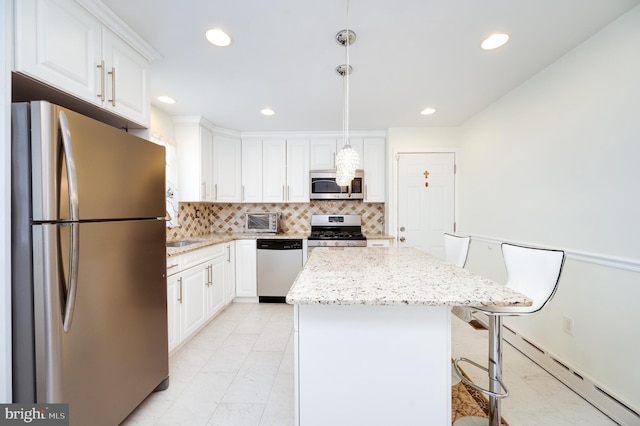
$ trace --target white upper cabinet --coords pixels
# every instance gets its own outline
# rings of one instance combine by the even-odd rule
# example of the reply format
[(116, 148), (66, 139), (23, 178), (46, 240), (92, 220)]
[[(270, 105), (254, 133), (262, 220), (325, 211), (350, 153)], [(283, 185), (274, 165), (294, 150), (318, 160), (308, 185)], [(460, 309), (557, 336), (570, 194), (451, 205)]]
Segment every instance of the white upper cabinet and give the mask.
[(149, 76), (149, 60), (112, 31), (100, 20), (75, 1), (71, 0), (20, 0), (14, 2), (15, 12), (15, 71), (28, 76), (99, 107), (108, 110), (146, 127), (150, 124)]
[(310, 168), (309, 140), (287, 140), (287, 185), (286, 202), (310, 202), (310, 178), (309, 174)]
[(263, 188), (262, 179), (262, 139), (242, 139), (242, 164), (241, 168), (242, 176), (242, 202), (253, 203), (257, 203), (262, 202), (262, 192)]
[(386, 180), (385, 169), (385, 154), (386, 146), (384, 137), (351, 137), (350, 142), (353, 149), (357, 151), (360, 157), (360, 163), (359, 168), (364, 170), (364, 202), (385, 202), (385, 184)]
[(174, 117), (174, 132), (176, 140), (178, 165), (178, 201), (239, 202), (241, 197), (241, 139), (228, 131), (222, 131), (215, 128), (212, 124), (202, 117)]
[(174, 132), (176, 140), (178, 167), (178, 201), (213, 201), (213, 131), (205, 125), (200, 117), (175, 117), (174, 122)]
[(361, 154), (361, 167), (365, 172), (365, 177), (364, 179), (365, 185), (364, 202), (385, 202), (385, 198), (386, 188), (385, 184), (386, 180), (386, 145), (384, 136), (376, 138), (364, 138), (363, 143), (363, 150)]
[(101, 83), (101, 71), (97, 68), (102, 62), (102, 24), (75, 2), (59, 0), (25, 0), (14, 2), (15, 12), (15, 70), (28, 75), (97, 105), (103, 101), (98, 97)]
[(262, 148), (263, 156), (263, 189), (262, 198), (263, 202), (309, 202), (309, 140), (264, 139)]
[(310, 144), (310, 170), (314, 170), (335, 169), (335, 159), (337, 144), (336, 139), (311, 139)]
[(286, 198), (287, 168), (286, 155), (287, 141), (278, 139), (270, 140), (266, 139), (262, 141), (263, 174), (262, 185), (263, 183), (262, 202), (284, 202)]
[(239, 137), (222, 134), (218, 134), (214, 129), (213, 146), (213, 201), (222, 202), (241, 202), (241, 141)]
[(104, 68), (100, 77), (105, 79), (101, 89), (105, 108), (109, 109), (118, 114), (129, 118), (141, 124), (150, 123), (149, 68), (149, 63), (128, 44), (111, 32), (103, 31), (103, 46)]

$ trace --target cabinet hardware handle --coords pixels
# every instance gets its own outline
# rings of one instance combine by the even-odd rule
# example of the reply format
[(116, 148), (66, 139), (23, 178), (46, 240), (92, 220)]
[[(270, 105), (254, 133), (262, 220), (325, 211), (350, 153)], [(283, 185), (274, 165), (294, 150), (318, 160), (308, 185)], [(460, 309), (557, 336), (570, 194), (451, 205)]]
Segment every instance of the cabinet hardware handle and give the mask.
[(168, 269), (174, 268), (179, 266), (177, 265), (179, 264), (175, 264), (171, 265), (168, 265), (167, 268)]
[(230, 245), (228, 245), (226, 246), (227, 250), (227, 262), (230, 263)]
[(288, 201), (286, 200), (285, 189), (285, 185), (282, 186), (283, 201)]
[(214, 200), (218, 201), (217, 200), (218, 190), (218, 184), (214, 184)]
[(400, 239), (400, 242), (404, 242), (405, 241), (405, 237), (400, 237), (399, 241)]
[(104, 102), (105, 83), (104, 66), (104, 60), (102, 60), (97, 66), (100, 70), (100, 92), (97, 96)]
[(367, 193), (368, 187), (366, 183), (364, 186), (364, 200), (367, 200), (368, 198)]
[(179, 286), (179, 293), (178, 302), (182, 304), (183, 292), (183, 279), (181, 276), (178, 280)]
[(205, 200), (207, 199), (207, 194), (206, 187), (207, 189), (207, 184), (208, 183), (204, 182), (202, 184), (203, 189), (202, 190), (202, 199)]
[(290, 187), (291, 186), (287, 185), (287, 197), (286, 201), (289, 201), (290, 199)]
[(109, 100), (114, 108), (116, 105), (116, 87), (115, 89), (116, 81), (116, 71), (115, 67), (112, 67), (111, 71), (107, 73), (111, 75), (111, 80), (112, 84), (111, 88), (112, 88), (111, 92), (112, 99)]
[(242, 189), (241, 200), (244, 201), (245, 201), (245, 187), (246, 186), (242, 185)]
[(213, 284), (212, 279), (212, 265), (209, 265), (208, 268), (208, 285), (211, 286)]

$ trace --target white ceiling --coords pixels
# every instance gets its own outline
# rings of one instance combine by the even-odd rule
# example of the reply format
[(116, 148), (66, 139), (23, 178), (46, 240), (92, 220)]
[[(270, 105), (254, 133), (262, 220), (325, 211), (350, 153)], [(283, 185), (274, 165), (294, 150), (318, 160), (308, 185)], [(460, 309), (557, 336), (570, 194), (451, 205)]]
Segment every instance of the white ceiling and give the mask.
[[(640, 3), (635, 0), (349, 0), (349, 27), (357, 33), (357, 41), (350, 47), (350, 62), (354, 69), (351, 75), (351, 130), (379, 130), (396, 127), (457, 126), (544, 68), (616, 18)], [(342, 128), (343, 87), (334, 67), (344, 63), (344, 49), (334, 41), (335, 33), (347, 27), (347, 0), (185, 0), (178, 2), (167, 0), (102, 0), (164, 57), (151, 64), (151, 93), (153, 97), (165, 94), (175, 98), (177, 103), (169, 107), (153, 100), (154, 105), (171, 115), (202, 115), (217, 126), (238, 131), (336, 131)], [(204, 32), (211, 27), (221, 27), (232, 35), (233, 44), (226, 48), (215, 47), (206, 41)], [(495, 32), (507, 32), (512, 37), (507, 45), (494, 51), (483, 51), (478, 47), (482, 39)], [(278, 111), (274, 117), (263, 117), (258, 111), (267, 105)], [(433, 116), (421, 116), (418, 112), (428, 105), (438, 109)]]

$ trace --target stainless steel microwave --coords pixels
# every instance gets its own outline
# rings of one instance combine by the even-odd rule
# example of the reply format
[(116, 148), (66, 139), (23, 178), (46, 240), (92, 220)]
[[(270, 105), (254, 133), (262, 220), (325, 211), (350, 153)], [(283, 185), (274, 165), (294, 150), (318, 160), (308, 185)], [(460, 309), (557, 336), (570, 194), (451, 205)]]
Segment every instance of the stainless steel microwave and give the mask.
[(360, 200), (364, 199), (364, 171), (360, 169), (357, 170), (354, 178), (349, 186), (341, 186), (336, 183), (336, 169), (329, 170), (312, 170), (310, 173), (310, 198), (318, 200), (345, 199), (343, 200)]

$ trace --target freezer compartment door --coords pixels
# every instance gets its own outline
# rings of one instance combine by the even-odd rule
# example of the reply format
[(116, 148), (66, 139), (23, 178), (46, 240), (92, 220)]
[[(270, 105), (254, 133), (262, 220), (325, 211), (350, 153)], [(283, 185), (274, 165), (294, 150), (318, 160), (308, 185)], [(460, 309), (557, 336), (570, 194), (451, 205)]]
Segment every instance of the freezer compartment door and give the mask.
[(31, 117), (31, 152), (33, 221), (67, 221), (165, 217), (165, 148), (158, 145), (74, 112), (46, 102), (39, 101), (30, 103)]
[[(165, 233), (164, 222), (157, 220), (138, 221), (94, 222), (69, 225), (49, 224), (34, 226), (34, 266), (35, 312), (41, 315), (36, 321), (36, 352), (37, 402), (48, 403), (62, 402), (70, 404), (72, 424), (117, 425), (168, 376), (167, 307)], [(73, 274), (74, 263), (77, 264), (77, 284), (74, 292), (69, 275)], [(73, 233), (78, 236), (78, 259), (74, 262)], [(68, 302), (72, 296), (75, 300), (69, 314)]]

